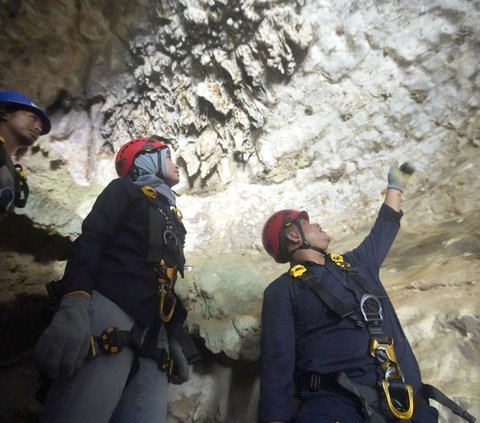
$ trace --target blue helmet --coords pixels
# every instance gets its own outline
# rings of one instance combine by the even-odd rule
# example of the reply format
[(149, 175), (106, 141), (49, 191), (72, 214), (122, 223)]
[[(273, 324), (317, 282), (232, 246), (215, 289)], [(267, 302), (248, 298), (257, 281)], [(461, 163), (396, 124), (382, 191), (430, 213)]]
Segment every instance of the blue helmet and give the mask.
[(51, 128), (50, 120), (44, 111), (39, 108), (31, 99), (17, 92), (13, 91), (0, 91), (0, 104), (10, 105), (17, 106), (21, 109), (29, 110), (39, 117), (42, 123), (42, 130), (40, 135), (44, 135), (49, 133)]

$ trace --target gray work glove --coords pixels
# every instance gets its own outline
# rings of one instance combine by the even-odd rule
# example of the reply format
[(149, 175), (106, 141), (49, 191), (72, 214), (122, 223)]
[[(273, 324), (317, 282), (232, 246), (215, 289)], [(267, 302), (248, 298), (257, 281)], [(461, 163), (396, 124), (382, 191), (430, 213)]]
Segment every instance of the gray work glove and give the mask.
[(405, 189), (411, 176), (415, 171), (414, 167), (410, 162), (405, 162), (398, 168), (398, 161), (390, 168), (388, 175), (388, 182), (387, 189), (395, 189), (401, 192)]
[(188, 362), (180, 346), (177, 341), (172, 338), (169, 341), (169, 355), (172, 360), (173, 358), (173, 371), (169, 378), (169, 382), (173, 384), (179, 385), (185, 383), (187, 380), (188, 382), (190, 370)]
[(56, 313), (51, 323), (43, 333), (40, 338), (34, 350), (33, 360), (43, 372), (53, 379), (68, 377), (81, 367), (88, 353), (91, 337), (91, 332), (89, 314), (89, 309), (90, 299), (78, 294), (71, 294), (63, 297), (59, 309)]

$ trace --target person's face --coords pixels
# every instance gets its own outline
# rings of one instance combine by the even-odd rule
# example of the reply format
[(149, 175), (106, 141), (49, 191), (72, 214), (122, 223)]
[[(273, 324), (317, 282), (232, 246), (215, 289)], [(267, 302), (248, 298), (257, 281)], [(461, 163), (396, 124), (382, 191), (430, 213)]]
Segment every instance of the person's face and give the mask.
[(41, 121), (36, 114), (28, 110), (18, 110), (5, 113), (5, 123), (11, 135), (17, 140), (18, 146), (30, 146), (38, 139), (43, 127)]
[(313, 246), (317, 247), (324, 250), (327, 250), (331, 239), (330, 237), (322, 228), (318, 223), (311, 223), (305, 219), (301, 219), (300, 224), (304, 233), (305, 239), (308, 242)]
[(166, 167), (164, 174), (165, 174), (165, 182), (171, 187), (179, 183), (180, 177), (179, 167), (174, 161), (171, 154), (170, 149), (169, 149), (166, 156), (166, 163), (165, 167)]

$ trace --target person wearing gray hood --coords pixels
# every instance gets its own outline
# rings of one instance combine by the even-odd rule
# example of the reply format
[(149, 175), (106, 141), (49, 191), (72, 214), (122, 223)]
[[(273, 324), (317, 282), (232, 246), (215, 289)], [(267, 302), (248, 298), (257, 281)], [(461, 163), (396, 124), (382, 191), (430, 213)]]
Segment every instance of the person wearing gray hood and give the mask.
[(168, 383), (181, 384), (189, 379), (189, 364), (198, 358), (198, 351), (182, 326), (187, 314), (174, 289), (178, 273), (183, 277), (185, 259), (183, 250), (186, 232), (172, 187), (179, 182), (179, 168), (172, 159), (170, 147), (159, 136), (136, 138), (123, 145), (116, 156), (116, 169), (120, 178), (113, 180), (98, 197), (90, 213), (83, 222), (81, 235), (74, 242), (60, 287), (61, 304), (50, 325), (41, 336), (34, 352), (34, 360), (47, 380), (51, 381), (41, 422), (54, 423), (128, 423), (165, 423), (167, 418), (167, 401)]

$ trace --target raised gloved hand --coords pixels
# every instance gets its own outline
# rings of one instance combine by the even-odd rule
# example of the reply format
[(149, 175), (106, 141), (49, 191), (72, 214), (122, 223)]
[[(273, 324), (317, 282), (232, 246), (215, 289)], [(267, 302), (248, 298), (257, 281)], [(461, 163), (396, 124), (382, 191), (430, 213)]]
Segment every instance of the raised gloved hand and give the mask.
[(61, 378), (66, 378), (81, 367), (88, 353), (91, 336), (91, 332), (89, 314), (89, 308), (90, 300), (87, 294), (72, 293), (64, 296), (56, 313), (51, 323), (41, 336), (34, 350), (33, 360), (39, 367), (43, 371), (50, 377), (54, 379)]
[(173, 361), (173, 371), (169, 378), (169, 382), (178, 385), (182, 384), (187, 381), (188, 381), (189, 377), (190, 370), (188, 362), (179, 344), (175, 339), (171, 338), (169, 341), (169, 354)]
[(401, 192), (405, 189), (411, 176), (415, 171), (414, 167), (410, 162), (405, 162), (398, 168), (398, 162), (397, 162), (391, 166), (388, 175), (388, 182), (387, 189), (395, 189)]

